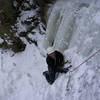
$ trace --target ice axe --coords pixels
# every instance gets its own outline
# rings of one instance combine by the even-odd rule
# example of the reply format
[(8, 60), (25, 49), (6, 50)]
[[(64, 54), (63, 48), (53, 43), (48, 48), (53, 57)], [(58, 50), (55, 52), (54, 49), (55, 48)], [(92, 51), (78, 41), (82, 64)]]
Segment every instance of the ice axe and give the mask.
[(68, 63), (69, 64), (72, 62), (68, 60), (63, 63), (66, 64)]

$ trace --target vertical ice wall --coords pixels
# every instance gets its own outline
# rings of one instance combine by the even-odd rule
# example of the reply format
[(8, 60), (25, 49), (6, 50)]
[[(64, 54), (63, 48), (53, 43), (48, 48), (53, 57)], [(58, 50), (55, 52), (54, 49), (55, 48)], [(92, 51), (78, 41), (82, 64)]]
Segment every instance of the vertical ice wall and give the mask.
[(64, 50), (68, 48), (70, 40), (71, 40), (71, 36), (72, 36), (75, 25), (75, 20), (76, 16), (75, 18), (76, 15), (74, 15), (74, 8), (76, 8), (77, 3), (74, 4), (74, 3), (67, 1), (63, 0), (65, 1), (60, 1), (55, 4), (51, 14), (49, 18), (48, 24), (47, 26), (46, 37), (44, 43), (44, 47), (47, 48), (49, 46), (53, 46), (54, 48), (59, 50), (63, 52)]
[[(45, 47), (51, 46), (51, 45), (56, 49), (60, 50), (62, 53), (63, 51), (65, 52), (65, 56), (69, 56), (72, 60), (73, 67), (74, 67), (80, 64), (85, 59), (89, 57), (95, 52), (100, 49), (100, 6), (100, 1), (98, 0), (59, 0), (61, 1), (57, 1), (49, 18), (47, 30), (46, 34), (47, 34), (45, 43)], [(98, 53), (80, 68), (75, 72), (74, 71), (71, 77), (70, 86), (71, 90), (68, 91), (66, 95), (67, 96), (60, 97), (63, 98), (62, 100), (72, 100), (99, 100), (100, 98), (100, 53), (99, 51)], [(65, 81), (62, 80), (63, 82), (67, 84), (66, 81), (68, 80), (64, 79)], [(60, 94), (58, 93), (61, 93), (56, 91), (55, 95)], [(60, 78), (58, 82), (61, 82)], [(59, 99), (54, 99), (57, 100), (61, 100)], [(60, 83), (55, 83), (58, 84)]]
[[(71, 43), (71, 46), (75, 45), (77, 41), (80, 44), (77, 44), (81, 49), (78, 50), (82, 51), (80, 50), (82, 49), (84, 52), (83, 48), (81, 48), (81, 47), (83, 43), (84, 39), (85, 36), (86, 38), (86, 35), (89, 35), (89, 39), (91, 34), (93, 36), (98, 29), (99, 32), (99, 25), (97, 25), (93, 19), (96, 13), (98, 12), (99, 8), (95, 7), (97, 6), (92, 4), (95, 2), (93, 2), (90, 7), (90, 5), (89, 0), (85, 0), (83, 3), (83, 0), (78, 1), (78, 0), (75, 1), (71, 0), (72, 1), (66, 0), (61, 0), (55, 4), (51, 14), (49, 18), (48, 24), (47, 26), (46, 37), (44, 43), (44, 47), (47, 48), (49, 46), (54, 46), (55, 49), (60, 49), (58, 50), (63, 51), (67, 49), (70, 45)], [(79, 40), (80, 36), (80, 35), (80, 34), (82, 35), (81, 38), (83, 39)], [(72, 39), (73, 36), (73, 42), (70, 42)], [(92, 44), (91, 49), (93, 46)], [(89, 2), (86, 2), (87, 1)]]
[(54, 42), (56, 36), (56, 32), (57, 33), (60, 22), (59, 23), (60, 19), (60, 15), (61, 7), (59, 4), (58, 6), (54, 6), (53, 10), (49, 18), (49, 19), (46, 32), (46, 37), (44, 43), (44, 47), (47, 48), (48, 46), (52, 46)]

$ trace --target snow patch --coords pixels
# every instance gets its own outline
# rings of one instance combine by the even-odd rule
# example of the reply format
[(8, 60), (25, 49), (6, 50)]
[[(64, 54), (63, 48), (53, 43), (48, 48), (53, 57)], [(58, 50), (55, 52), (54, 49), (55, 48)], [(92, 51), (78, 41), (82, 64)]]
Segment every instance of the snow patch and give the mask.
[(34, 17), (32, 16), (36, 15), (36, 11), (34, 10), (30, 10), (28, 11), (22, 11), (20, 15), (20, 17), (21, 15), (20, 20), (23, 22), (29, 18)]

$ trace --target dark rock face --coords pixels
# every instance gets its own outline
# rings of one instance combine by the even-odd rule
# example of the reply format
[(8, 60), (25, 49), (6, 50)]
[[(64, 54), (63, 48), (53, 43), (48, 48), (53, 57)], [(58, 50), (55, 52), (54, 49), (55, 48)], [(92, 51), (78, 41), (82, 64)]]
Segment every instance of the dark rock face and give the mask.
[(39, 6), (43, 7), (50, 3), (54, 2), (56, 0), (35, 0), (38, 2)]
[[(21, 38), (25, 38), (29, 43), (34, 43), (37, 47), (38, 45), (36, 40), (32, 40), (29, 36), (30, 34), (33, 35), (35, 34), (35, 29), (38, 29), (40, 34), (44, 34), (44, 33), (46, 29), (47, 18), (46, 13), (48, 9), (48, 4), (52, 3), (52, 2), (56, 0), (0, 0), (0, 39), (1, 40), (2, 39), (3, 41), (2, 42), (0, 41), (0, 49), (1, 48), (7, 49), (11, 49), (13, 51), (17, 53), (17, 52), (24, 51), (24, 50), (26, 46), (21, 39)], [(36, 14), (28, 17), (27, 20), (20, 20), (21, 17), (22, 12), (28, 12), (26, 11), (30, 12), (31, 11), (35, 11)], [(16, 23), (18, 23), (18, 20), (16, 19), (19, 19), (21, 23), (21, 26), (27, 26), (25, 31), (23, 30), (18, 33), (18, 30), (19, 26), (16, 26)], [(44, 32), (43, 32), (40, 30), (44, 30)]]
[(1, 42), (0, 43), (0, 48), (6, 49), (10, 49), (15, 52), (25, 51), (24, 50), (26, 45), (24, 44), (20, 38), (16, 36), (16, 35), (12, 30), (11, 26), (14, 25), (15, 21), (16, 23), (17, 16), (16, 11), (13, 6), (12, 0), (0, 0), (0, 39), (4, 40)]
[(13, 8), (11, 0), (0, 0), (0, 20), (2, 25), (8, 25), (6, 26), (13, 24), (15, 22), (16, 18), (16, 13), (14, 9)]
[(55, 1), (57, 0), (36, 0), (37, 4), (39, 5), (41, 9), (40, 10), (40, 14), (42, 21), (46, 26), (47, 22), (47, 14), (46, 14), (48, 10), (49, 6), (48, 8), (48, 4), (50, 4), (54, 2)]
[(24, 51), (26, 46), (26, 44), (24, 44), (20, 38), (16, 37), (15, 38), (11, 45), (8, 46), (12, 48), (10, 49), (15, 52), (15, 53)]
[(25, 10), (23, 11), (27, 10), (31, 10), (33, 8), (34, 9), (38, 8), (37, 4), (36, 4), (35, 0), (14, 0), (14, 6), (16, 9), (16, 10), (20, 12), (21, 10)]
[(0, 0), (0, 34), (7, 33), (8, 32), (9, 34), (10, 26), (10, 25), (14, 24), (16, 20), (16, 14), (12, 6), (11, 0)]
[(14, 52), (16, 53), (21, 52), (25, 50), (26, 44), (25, 45), (19, 37), (14, 37), (9, 45), (9, 43), (8, 43), (4, 40), (5, 41), (0, 44), (0, 48), (5, 49), (10, 49)]

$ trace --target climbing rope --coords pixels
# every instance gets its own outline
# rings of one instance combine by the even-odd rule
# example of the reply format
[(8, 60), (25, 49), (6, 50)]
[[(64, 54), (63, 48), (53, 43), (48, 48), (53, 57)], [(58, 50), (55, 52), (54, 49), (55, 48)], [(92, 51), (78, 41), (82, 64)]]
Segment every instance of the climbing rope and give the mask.
[(71, 72), (75, 71), (76, 70), (80, 67), (82, 66), (80, 65), (82, 65), (92, 58), (93, 57), (98, 53), (100, 52), (100, 49), (98, 50), (94, 53), (88, 58), (82, 62), (82, 63), (77, 66), (72, 70), (69, 70), (69, 77), (67, 83), (66, 90), (69, 91), (69, 85), (71, 77)]
[(82, 67), (80, 66), (87, 62), (89, 61), (87, 60), (89, 60), (93, 57), (98, 53), (100, 52), (100, 49), (98, 50), (94, 53), (88, 58), (82, 62), (82, 63), (77, 66), (72, 70), (69, 71), (72, 72), (74, 71), (80, 67)]

